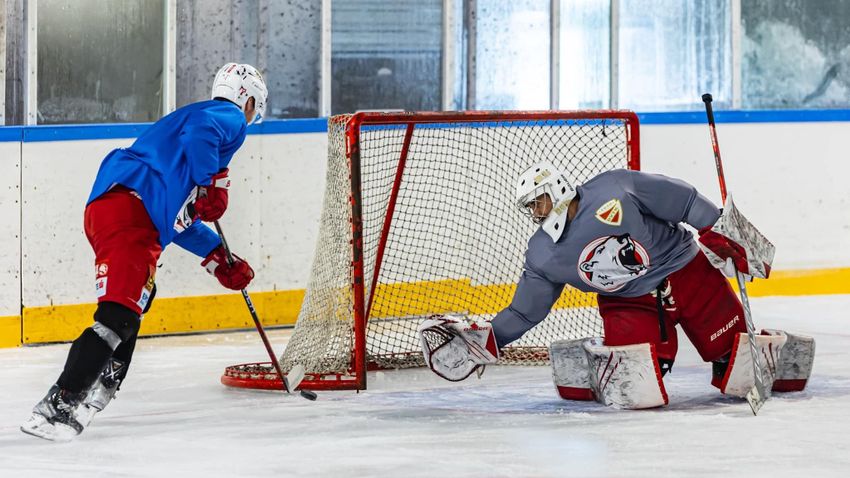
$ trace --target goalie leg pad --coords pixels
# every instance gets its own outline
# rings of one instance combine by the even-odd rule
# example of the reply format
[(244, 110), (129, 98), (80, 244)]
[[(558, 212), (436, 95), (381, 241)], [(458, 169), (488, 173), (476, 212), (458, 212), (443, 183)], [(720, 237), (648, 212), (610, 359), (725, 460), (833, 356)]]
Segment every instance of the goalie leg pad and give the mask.
[(649, 343), (621, 346), (605, 346), (599, 337), (585, 341), (583, 345), (588, 359), (590, 380), (590, 384), (597, 401), (611, 407), (623, 409), (642, 409), (659, 407), (668, 404), (668, 398), (661, 376), (661, 372), (654, 344)]
[[(734, 341), (728, 366), (719, 387), (722, 393), (738, 397), (744, 398), (753, 387), (755, 383), (754, 378), (752, 358), (748, 341), (747, 333), (739, 333)], [(755, 335), (755, 341), (756, 351), (759, 356), (761, 364), (765, 371), (765, 388), (769, 390), (772, 385), (786, 337), (781, 335)]]
[(815, 340), (811, 337), (788, 333), (782, 330), (770, 329), (763, 329), (762, 333), (766, 335), (781, 335), (787, 338), (776, 366), (776, 374), (772, 390), (776, 392), (783, 392), (802, 391), (805, 387), (812, 371), (815, 348)]
[(567, 400), (575, 400), (590, 401), (595, 399), (591, 385), (587, 356), (582, 343), (589, 339), (583, 338), (582, 339), (554, 341), (550, 346), (550, 357), (553, 370), (553, 380), (557, 391), (560, 397)]
[(497, 363), (499, 354), (493, 329), (489, 322), (482, 320), (477, 321), (464, 317), (434, 315), (422, 322), (418, 329), (425, 362), (438, 376), (450, 381), (460, 381), (465, 379), (475, 371), (483, 372), (483, 365)]

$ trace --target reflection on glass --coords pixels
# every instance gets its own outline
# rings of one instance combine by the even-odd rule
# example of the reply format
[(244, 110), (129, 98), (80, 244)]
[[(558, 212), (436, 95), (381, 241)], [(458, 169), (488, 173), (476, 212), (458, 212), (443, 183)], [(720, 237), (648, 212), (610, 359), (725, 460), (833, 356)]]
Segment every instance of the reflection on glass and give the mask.
[(550, 86), (550, 2), (543, 0), (477, 0), (477, 23), (475, 87), (475, 108), (480, 110), (491, 109), (548, 109)]
[(850, 2), (839, 0), (780, 2), (765, 0), (742, 0), (743, 50), (742, 73), (742, 104), (744, 108), (847, 108), (850, 104), (850, 21)]
[(161, 113), (161, 102), (163, 51), (163, 0), (130, 0), (104, 2), (100, 0), (38, 0), (38, 35), (38, 124), (109, 122), (146, 122), (158, 119)]
[(679, 0), (621, 0), (619, 55), (619, 106), (639, 110), (686, 110), (702, 108), (701, 94), (707, 92), (713, 93), (716, 107), (731, 106), (731, 10), (729, 1)]
[(320, 59), (321, 51), (321, 2), (312, 0), (286, 1), (250, 0), (177, 0), (177, 106), (208, 99), (214, 74), (223, 64), (233, 61), (251, 64), (259, 69), (266, 80), (269, 91), (266, 118), (318, 117)]
[(363, 109), (439, 110), (441, 105), (442, 31), (442, 0), (333, 0), (332, 8), (332, 114), (348, 113)]
[(609, 107), (610, 49), (610, 0), (572, 0), (561, 3), (560, 36), (559, 109), (582, 109), (605, 108)]

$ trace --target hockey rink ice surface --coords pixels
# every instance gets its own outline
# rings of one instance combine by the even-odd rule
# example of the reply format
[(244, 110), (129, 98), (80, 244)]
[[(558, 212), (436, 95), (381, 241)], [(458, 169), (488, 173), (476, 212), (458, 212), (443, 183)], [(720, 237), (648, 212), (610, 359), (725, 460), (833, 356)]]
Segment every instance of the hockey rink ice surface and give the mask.
[[(225, 365), (263, 360), (264, 350), (255, 331), (139, 340), (128, 380), (116, 399), (74, 443), (52, 443), (22, 434), (17, 428), (58, 375), (68, 349), (68, 344), (0, 350), (0, 477), (194, 476), (469, 477), (675, 477), (848, 476), (850, 457), (850, 296), (764, 298), (751, 300), (756, 324), (815, 336), (817, 347), (813, 376), (804, 392), (778, 395), (768, 401), (757, 418), (743, 400), (721, 396), (709, 383), (710, 371), (680, 332), (680, 352), (672, 373), (665, 380), (671, 405), (650, 411), (616, 411), (592, 402), (566, 402), (556, 396), (548, 367), (490, 367), (480, 380), (473, 378), (457, 384), (445, 382), (425, 369), (370, 373), (367, 392), (320, 392), (316, 403), (279, 393), (228, 389), (218, 382)], [(290, 330), (272, 331), (272, 342), (282, 350)]]

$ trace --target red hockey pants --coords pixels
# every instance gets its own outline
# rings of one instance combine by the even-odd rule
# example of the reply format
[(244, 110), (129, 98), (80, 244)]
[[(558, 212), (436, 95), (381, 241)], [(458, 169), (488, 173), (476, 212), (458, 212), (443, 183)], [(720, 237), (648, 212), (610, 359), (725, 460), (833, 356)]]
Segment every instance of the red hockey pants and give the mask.
[(700, 252), (683, 268), (667, 277), (671, 288), (663, 303), (667, 340), (662, 343), (656, 297), (651, 294), (633, 298), (626, 298), (598, 295), (598, 303), (603, 322), (606, 345), (614, 346), (647, 343), (655, 344), (658, 357), (671, 360), (675, 358), (678, 346), (675, 325), (679, 324), (697, 350), (704, 361), (714, 361), (729, 353), (737, 333), (746, 331), (742, 306), (724, 275), (710, 264), (704, 254)]
[(117, 186), (88, 205), (85, 210), (84, 227), (86, 235), (95, 253), (96, 277), (95, 288), (98, 302), (106, 301), (119, 303), (140, 314), (147, 304), (153, 289), (157, 262), (161, 253), (158, 231), (153, 224), (141, 200), (127, 188)]

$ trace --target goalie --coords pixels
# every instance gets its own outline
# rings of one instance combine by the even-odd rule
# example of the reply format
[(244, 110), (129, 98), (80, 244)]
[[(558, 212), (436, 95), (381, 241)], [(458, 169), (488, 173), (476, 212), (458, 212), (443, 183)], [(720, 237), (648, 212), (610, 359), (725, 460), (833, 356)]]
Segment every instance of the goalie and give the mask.
[[(566, 284), (582, 291), (596, 293), (605, 337), (554, 342), (549, 349), (558, 393), (565, 399), (594, 400), (619, 408), (650, 408), (668, 404), (662, 377), (672, 369), (678, 349), (677, 325), (681, 327), (705, 362), (712, 362), (712, 384), (726, 394), (743, 397), (753, 384), (753, 374), (742, 305), (719, 268), (729, 271), (733, 265), (742, 272), (757, 277), (768, 277), (773, 247), (768, 243), (742, 245), (721, 232), (740, 224), (742, 218), (729, 200), (723, 213), (692, 186), (680, 180), (654, 174), (625, 170), (606, 171), (577, 187), (548, 161), (535, 164), (517, 178), (516, 204), (540, 227), (529, 240), (524, 267), (512, 302), (490, 322), (450, 316), (432, 316), (418, 327), (427, 365), (441, 377), (458, 382), (498, 360), (499, 351), (546, 318)], [(802, 390), (811, 371), (815, 342), (810, 338), (771, 329), (756, 337), (757, 353), (763, 354), (775, 375), (774, 390), (787, 391)], [(688, 224), (699, 231), (699, 245), (682, 223)], [(747, 248), (767, 250), (766, 258), (747, 253)]]

